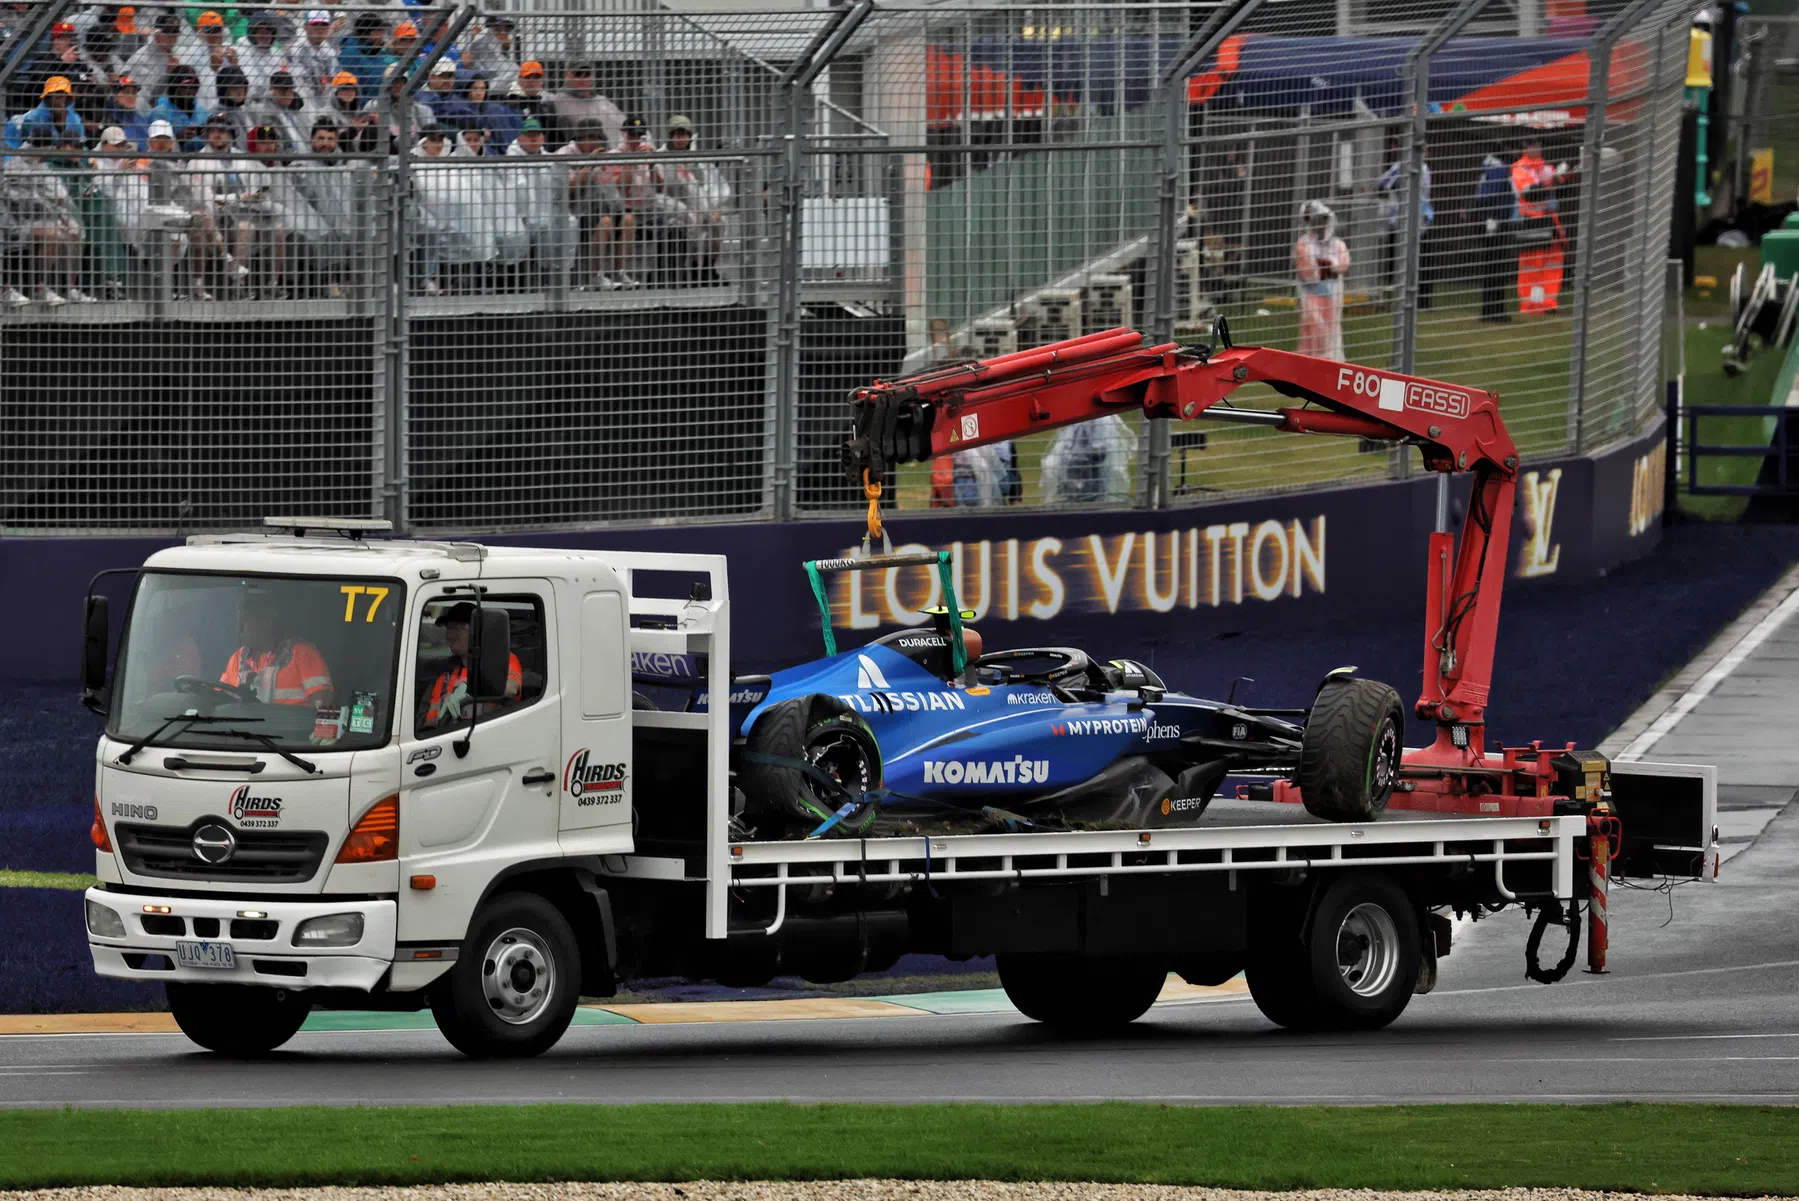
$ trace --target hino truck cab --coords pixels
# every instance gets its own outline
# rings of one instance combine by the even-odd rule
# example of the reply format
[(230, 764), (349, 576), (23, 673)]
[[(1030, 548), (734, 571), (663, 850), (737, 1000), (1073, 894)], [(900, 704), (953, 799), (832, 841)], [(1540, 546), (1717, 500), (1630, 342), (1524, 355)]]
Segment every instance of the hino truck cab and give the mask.
[[(599, 893), (566, 869), (632, 850), (631, 731), (625, 574), (597, 555), (368, 538), (364, 523), (282, 521), (266, 534), (197, 537), (151, 557), (137, 575), (108, 683), (106, 600), (89, 597), (83, 687), (108, 720), (96, 753), (93, 836), (99, 882), (85, 906), (96, 968), (103, 975), (164, 982), (175, 1019), (201, 1045), (239, 1053), (277, 1046), (296, 1031), (314, 1002), (418, 1008), (429, 998), (450, 1041), (473, 1053), (515, 1052), (565, 1027), (582, 988), (583, 917)], [(552, 866), (565, 872), (556, 888), (508, 892), (504, 883)], [(470, 934), (483, 942), (478, 963), (461, 957)]]

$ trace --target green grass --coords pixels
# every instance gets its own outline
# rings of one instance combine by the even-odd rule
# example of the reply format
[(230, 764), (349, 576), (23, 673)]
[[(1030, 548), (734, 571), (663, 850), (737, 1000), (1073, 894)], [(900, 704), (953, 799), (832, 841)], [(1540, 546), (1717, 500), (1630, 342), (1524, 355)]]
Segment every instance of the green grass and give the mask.
[(123, 1183), (140, 1186), (211, 1185), (238, 1187), (483, 1181), (908, 1178), (1160, 1182), (1270, 1189), (1325, 1187), (1436, 1189), (1535, 1186), (1743, 1195), (1799, 1192), (1799, 1109), (1689, 1105), (1368, 1107), (1364, 1108), (1191, 1108), (1115, 1104), (1026, 1106), (698, 1105), (0, 1112), (0, 1188), (27, 1188)]
[(96, 885), (97, 881), (94, 876), (72, 873), (55, 873), (0, 869), (0, 888), (33, 888), (83, 891)]
[[(1687, 404), (1773, 405), (1782, 389), (1785, 354), (1764, 349), (1751, 358), (1748, 369), (1732, 379), (1722, 371), (1722, 350), (1730, 341), (1730, 327), (1719, 322), (1702, 328), (1692, 324), (1686, 332), (1686, 371), (1684, 397)], [(1698, 420), (1698, 438), (1708, 445), (1767, 445), (1773, 434), (1773, 417), (1712, 417)], [(1753, 484), (1764, 460), (1758, 456), (1704, 458), (1699, 463), (1700, 484)], [(1747, 504), (1746, 496), (1680, 496), (1681, 514), (1707, 521), (1732, 521), (1740, 517)], [(1687, 468), (1684, 462), (1678, 466), (1684, 483)]]

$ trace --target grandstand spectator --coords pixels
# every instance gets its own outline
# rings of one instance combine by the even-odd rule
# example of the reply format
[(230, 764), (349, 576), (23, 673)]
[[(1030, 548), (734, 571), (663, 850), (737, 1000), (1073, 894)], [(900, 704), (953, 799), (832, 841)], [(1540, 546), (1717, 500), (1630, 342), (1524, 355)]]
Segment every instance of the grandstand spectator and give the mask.
[(519, 67), (519, 79), (508, 89), (507, 102), (519, 115), (520, 120), (533, 117), (538, 120), (548, 142), (552, 142), (557, 120), (553, 104), (544, 90), (544, 69), (541, 63), (534, 60), (528, 60)]
[(188, 165), (188, 185), (191, 191), (190, 209), (196, 220), (196, 243), (205, 258), (215, 258), (221, 263), (224, 286), (228, 293), (246, 289), (251, 271), (243, 253), (248, 249), (248, 230), (238, 228), (233, 207), (242, 185), (230, 168), (236, 161), (233, 129), (228, 120), (215, 116), (204, 124), (204, 145)]
[(456, 92), (457, 67), (455, 61), (446, 55), (434, 63), (429, 74), (424, 98), (440, 119), (449, 107), (462, 103)]
[(292, 181), (301, 199), (288, 213), (289, 226), (297, 239), (300, 261), (296, 274), (306, 294), (342, 298), (344, 281), (348, 278), (355, 242), (345, 233), (355, 227), (355, 199), (351, 165), (334, 159), (339, 149), (339, 126), (327, 115), (315, 120), (309, 144), (312, 154), (332, 157), (294, 167)]
[(203, 60), (195, 51), (199, 48), (185, 46), (182, 39), (183, 26), (179, 18), (172, 13), (162, 12), (155, 17), (151, 39), (144, 43), (125, 61), (124, 72), (139, 81), (143, 98), (153, 100), (166, 93), (170, 69), (182, 63), (195, 73), (196, 80)]
[(17, 145), (32, 145), (35, 137), (42, 134), (46, 146), (67, 146), (72, 142), (79, 146), (86, 146), (85, 125), (73, 105), (72, 85), (68, 78), (58, 75), (49, 77), (43, 84), (39, 103), (16, 120)]
[(501, 155), (516, 137), (522, 116), (509, 105), (488, 98), (490, 93), (488, 79), (478, 74), (467, 80), (461, 97), (438, 113), (440, 120), (450, 127), (461, 130), (479, 129), (485, 131), (486, 153)]
[(563, 89), (552, 96), (552, 104), (557, 120), (557, 127), (549, 132), (556, 135), (553, 146), (571, 138), (577, 121), (591, 117), (601, 121), (608, 145), (619, 145), (624, 138), (625, 114), (609, 98), (596, 92), (594, 86), (594, 67), (590, 62), (576, 61), (566, 68)]
[[(621, 236), (618, 241), (619, 255), (613, 277), (623, 288), (641, 287), (641, 282), (635, 274), (637, 245), (646, 239), (653, 239), (657, 233), (654, 199), (661, 182), (660, 170), (646, 159), (632, 162), (616, 162), (607, 167), (604, 177), (618, 192), (626, 220), (621, 221)], [(645, 155), (657, 149), (648, 141), (646, 126), (641, 117), (633, 116), (625, 120), (623, 127), (623, 143), (609, 153), (616, 155)]]
[(144, 28), (136, 23), (137, 8), (129, 5), (106, 4), (84, 7), (74, 14), (71, 20), (84, 46), (89, 32), (97, 28), (106, 28), (114, 37), (113, 52), (121, 62), (130, 57), (147, 40)]
[[(685, 238), (680, 248), (682, 273), (696, 283), (723, 284), (718, 268), (725, 225), (724, 209), (730, 204), (731, 188), (717, 164), (697, 161), (672, 162), (662, 167), (663, 191), (657, 199), (664, 216), (662, 224)], [(668, 142), (664, 150), (683, 155), (698, 149), (694, 125), (687, 116), (678, 115), (670, 119)]]
[(331, 117), (339, 133), (338, 150), (360, 154), (373, 153), (379, 145), (378, 115), (360, 102), (356, 75), (346, 70), (338, 73), (332, 81), (334, 87), (332, 104), (326, 114)]
[(229, 206), (238, 232), (238, 260), (251, 268), (249, 300), (261, 296), (276, 301), (288, 299), (285, 268), (286, 232), (281, 198), (287, 190), (286, 171), (279, 160), (282, 135), (271, 125), (260, 125), (250, 129), (246, 142), (249, 158), (234, 161), (228, 176), (237, 189)]
[(396, 62), (403, 58), (417, 46), (420, 38), (418, 26), (411, 20), (402, 19), (395, 25), (389, 43), (389, 51), (392, 61)]
[(339, 69), (355, 75), (359, 94), (366, 96), (373, 96), (380, 87), (385, 70), (394, 60), (387, 50), (387, 27), (380, 15), (372, 12), (363, 12), (357, 16), (352, 36), (345, 40), (338, 54)]
[(506, 158), (523, 160), (514, 172), (510, 193), (518, 225), (505, 235), (511, 240), (507, 259), (524, 264), (523, 286), (530, 291), (548, 286), (551, 276), (568, 270), (567, 238), (568, 224), (565, 212), (566, 173), (555, 169), (555, 160), (545, 153), (546, 136), (539, 118), (527, 117), (523, 122), (517, 139), (505, 150)]
[[(389, 65), (384, 74), (384, 81), (388, 90), (388, 112), (386, 133), (389, 154), (397, 154), (401, 146), (414, 144), (425, 128), (435, 123), (435, 116), (429, 105), (416, 99), (408, 99), (403, 95), (406, 79), (397, 63)], [(379, 117), (381, 103), (379, 98), (373, 98), (363, 106), (363, 113)]]
[(253, 14), (249, 22), (248, 33), (236, 43), (237, 64), (249, 80), (249, 100), (259, 100), (266, 97), (274, 72), (285, 65), (285, 52), (277, 39), (277, 17), (266, 9)]
[(155, 224), (149, 212), (149, 160), (136, 154), (146, 143), (133, 143), (120, 126), (109, 126), (102, 132), (94, 179), (94, 189), (107, 203), (112, 221), (128, 255), (125, 262), (106, 272), (107, 289), (113, 299), (122, 299), (126, 293), (126, 281), (138, 273), (131, 270), (129, 255), (134, 254), (140, 262), (148, 262), (154, 252)]
[(21, 106), (42, 95), (44, 84), (54, 76), (73, 80), (82, 73), (82, 65), (73, 24), (59, 20), (53, 26), (46, 45), (36, 51), (31, 59), (18, 70), (18, 79), (9, 97), (8, 108)]
[(49, 307), (60, 307), (68, 302), (93, 303), (95, 299), (80, 290), (78, 275), (83, 237), (73, 198), (47, 154), (54, 146), (51, 132), (40, 124), (26, 134), (25, 149), (37, 153), (14, 153), (0, 167), (0, 183), (18, 235), (28, 246), (36, 301)]
[(177, 63), (168, 68), (164, 95), (154, 103), (148, 115), (151, 119), (167, 121), (174, 130), (178, 142), (184, 150), (197, 149), (200, 144), (202, 131), (211, 113), (197, 100), (202, 86), (199, 73), (187, 63)]
[(283, 150), (288, 153), (301, 153), (307, 150), (315, 114), (297, 89), (295, 78), (291, 72), (281, 68), (271, 75), (268, 96), (250, 106), (250, 112), (255, 123), (273, 126), (279, 132)]
[(102, 127), (117, 126), (124, 132), (126, 139), (140, 150), (148, 143), (148, 105), (136, 80), (127, 74), (120, 78), (113, 88), (111, 99), (98, 111), (97, 118)]
[(462, 164), (448, 165), (448, 160), (459, 157), (451, 148), (452, 134), (441, 127), (428, 128), (416, 152), (421, 158), (415, 169), (418, 232), (421, 236), (421, 251), (428, 255), (425, 267), (426, 292), (435, 295), (445, 291), (461, 291), (498, 256), (495, 216), (504, 210), (503, 172)]
[(325, 9), (313, 9), (307, 14), (303, 37), (288, 46), (286, 60), (298, 88), (309, 105), (318, 110), (328, 107), (332, 98), (333, 78), (339, 71), (339, 57), (333, 34), (335, 24), (331, 13)]
[(237, 53), (229, 38), (224, 19), (217, 11), (207, 10), (199, 15), (196, 24), (203, 59), (201, 69), (210, 71), (215, 77), (226, 65), (239, 65)]
[(101, 129), (107, 122), (94, 120), (110, 101), (115, 81), (125, 74), (124, 59), (118, 54), (119, 36), (111, 24), (95, 24), (84, 34), (79, 74), (74, 78), (76, 102), (89, 124)]
[(607, 291), (624, 285), (613, 276), (621, 253), (627, 260), (635, 229), (635, 218), (625, 211), (618, 189), (609, 177), (609, 167), (600, 161), (608, 147), (599, 117), (582, 117), (573, 126), (573, 139), (554, 153), (577, 158), (568, 171), (568, 200), (586, 270), (575, 290), (591, 286)]
[(1114, 413), (1100, 420), (1067, 427), (1057, 432), (1041, 462), (1040, 480), (1044, 501), (1054, 504), (1085, 504), (1128, 501), (1131, 493), (1131, 467), (1136, 457), (1137, 437), (1122, 417)]
[(477, 25), (474, 34), (462, 52), (460, 63), (463, 69), (486, 77), (495, 92), (502, 95), (520, 78), (513, 35), (513, 19), (503, 12), (487, 16), (484, 25)]
[(249, 130), (257, 123), (249, 106), (250, 83), (246, 71), (234, 64), (228, 64), (218, 72), (216, 88), (218, 96), (217, 107), (212, 115), (226, 120), (231, 127), (234, 142), (246, 146)]
[(479, 126), (467, 126), (458, 130), (452, 153), (455, 157), (480, 158), (496, 156), (497, 152), (491, 146), (490, 133), (486, 128)]

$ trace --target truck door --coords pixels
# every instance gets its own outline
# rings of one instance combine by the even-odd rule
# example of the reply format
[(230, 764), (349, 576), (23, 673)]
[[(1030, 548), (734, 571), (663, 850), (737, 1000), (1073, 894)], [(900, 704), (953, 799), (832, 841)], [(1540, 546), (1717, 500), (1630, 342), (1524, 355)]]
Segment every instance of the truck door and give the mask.
[(629, 849), (634, 795), (626, 602), (620, 590), (595, 588), (579, 596), (578, 648), (569, 661), (578, 666), (579, 679), (565, 690), (562, 772), (558, 783), (561, 838), (565, 853), (613, 853)]
[(483, 860), (557, 855), (556, 785), (561, 758), (561, 689), (555, 653), (557, 633), (550, 585), (535, 581), (484, 581), (483, 605), (500, 607), (508, 613), (512, 660), (507, 700), (483, 704), (464, 756), (455, 749), (468, 733), (472, 702), (466, 698), (466, 667), (456, 652), (466, 644), (468, 589), (425, 591), (411, 653), (413, 687), (402, 746), (402, 874), (443, 872), (459, 858), (476, 852)]

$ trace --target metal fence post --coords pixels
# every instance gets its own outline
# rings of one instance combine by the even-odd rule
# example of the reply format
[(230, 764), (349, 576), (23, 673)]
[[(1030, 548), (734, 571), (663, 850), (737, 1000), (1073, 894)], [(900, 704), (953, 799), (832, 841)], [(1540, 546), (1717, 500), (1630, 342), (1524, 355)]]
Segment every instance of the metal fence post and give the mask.
[[(1637, 221), (1638, 248), (1627, 259), (1635, 273), (1635, 316), (1631, 330), (1630, 366), (1632, 391), (1626, 399), (1628, 422), (1633, 425), (1657, 405), (1652, 366), (1659, 363), (1665, 318), (1656, 322), (1657, 344), (1653, 357), (1645, 351), (1645, 327), (1652, 309), (1647, 300), (1651, 280), (1667, 274), (1657, 261), (1658, 248), (1652, 239), (1658, 234), (1664, 247), (1668, 239), (1665, 225), (1657, 221)], [(1637, 171), (1638, 184), (1633, 209), (1640, 214), (1650, 208), (1649, 199), (1655, 194), (1655, 167), (1665, 153), (1678, 153), (1678, 135), (1682, 109), (1673, 106), (1670, 120), (1664, 121), (1656, 88), (1660, 86), (1667, 55), (1671, 20), (1657, 26), (1654, 66), (1650, 75), (1648, 150)], [(1683, 37), (1677, 53), (1683, 76), (1687, 55), (1686, 43)], [(1664, 146), (1664, 125), (1675, 133), (1673, 148)], [(1661, 308), (1667, 308), (1665, 294)]]
[[(1151, 233), (1150, 304), (1152, 340), (1161, 345), (1174, 339), (1176, 295), (1176, 242), (1184, 213), (1188, 174), (1186, 138), (1188, 76), (1259, 8), (1263, 0), (1236, 0), (1212, 11), (1203, 25), (1186, 39), (1158, 80), (1161, 116), (1161, 168), (1159, 174), (1157, 219)], [(1141, 464), (1145, 483), (1141, 493), (1146, 508), (1163, 508), (1170, 503), (1169, 483), (1172, 429), (1167, 421), (1150, 422), (1146, 463)]]
[(1593, 244), (1603, 169), (1600, 157), (1609, 93), (1609, 73), (1611, 57), (1616, 41), (1662, 0), (1631, 0), (1598, 31), (1589, 52), (1591, 62), (1580, 166), (1579, 231), (1575, 247), (1578, 256), (1571, 327), (1569, 397), (1567, 424), (1568, 449), (1578, 454), (1583, 450), (1587, 346), (1594, 264), (1597, 257)]

